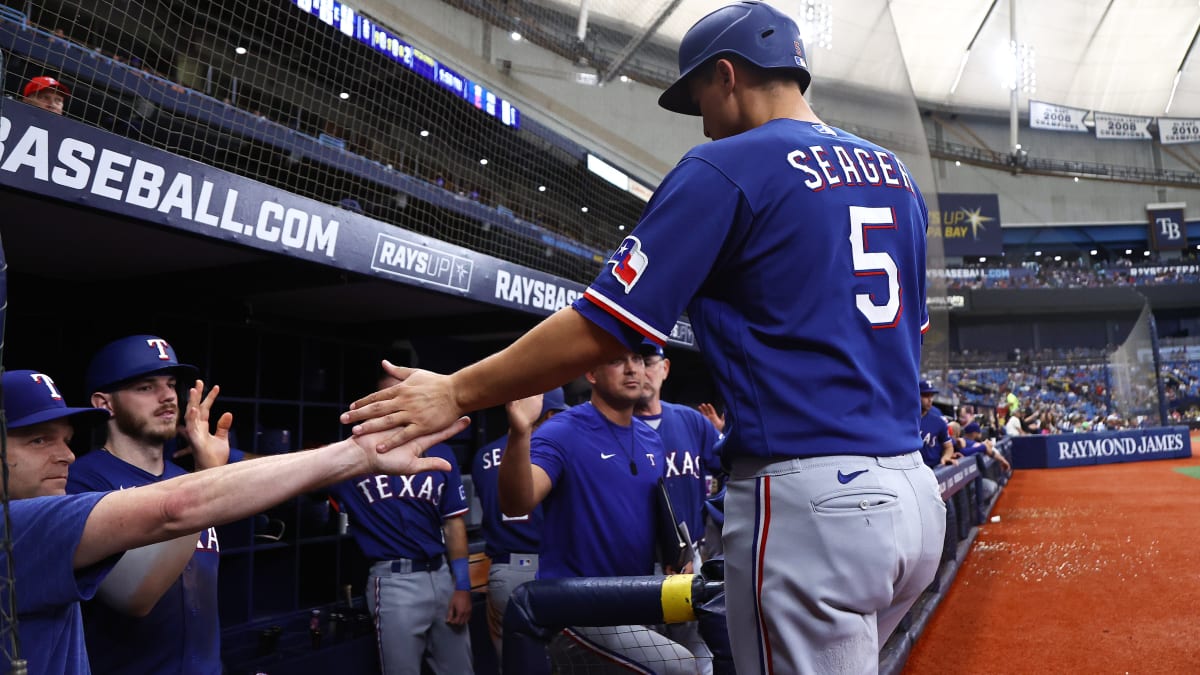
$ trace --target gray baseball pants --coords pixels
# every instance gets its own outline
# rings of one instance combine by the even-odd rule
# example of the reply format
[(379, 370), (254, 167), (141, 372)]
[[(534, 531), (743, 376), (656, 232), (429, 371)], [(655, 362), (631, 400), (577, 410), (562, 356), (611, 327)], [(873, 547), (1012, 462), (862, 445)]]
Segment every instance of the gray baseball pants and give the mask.
[(394, 572), (392, 560), (374, 563), (370, 570), (366, 591), (367, 604), (374, 617), (382, 672), (386, 675), (420, 675), (423, 656), (437, 675), (459, 675), (473, 672), (469, 634), (466, 626), (456, 627), (446, 623), (450, 600), (454, 591), (454, 583), (448, 567), (444, 564), (435, 571)]

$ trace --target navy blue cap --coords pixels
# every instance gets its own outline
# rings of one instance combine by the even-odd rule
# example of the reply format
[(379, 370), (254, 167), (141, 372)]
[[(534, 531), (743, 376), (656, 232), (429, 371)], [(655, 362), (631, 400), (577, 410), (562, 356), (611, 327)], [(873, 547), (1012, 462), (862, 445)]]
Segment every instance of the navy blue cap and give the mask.
[(962, 434), (966, 434), (970, 433), (981, 432), (981, 428), (979, 424), (975, 422), (970, 422), (962, 428)]
[(76, 408), (68, 407), (53, 380), (43, 373), (31, 370), (4, 371), (2, 378), (4, 409), (8, 429), (31, 426), (53, 420), (72, 417), (79, 421), (90, 425), (103, 423), (109, 419), (108, 411), (97, 408)]
[(104, 346), (94, 355), (87, 369), (85, 380), (86, 389), (89, 393), (100, 392), (111, 392), (127, 381), (140, 377), (163, 374), (172, 374), (179, 378), (196, 378), (199, 373), (197, 367), (179, 362), (174, 350), (166, 340), (152, 335), (136, 335), (119, 339)]
[(939, 393), (939, 390), (933, 386), (930, 382), (926, 380), (921, 380), (919, 386), (920, 390), (920, 394), (924, 395), (927, 394), (935, 394)]
[(642, 355), (643, 357), (656, 355), (665, 358), (664, 350), (662, 346), (648, 339), (646, 339), (640, 344), (636, 350), (638, 354)]
[(691, 27), (681, 41), (678, 55), (680, 76), (659, 98), (659, 106), (670, 111), (695, 116), (701, 115), (698, 106), (691, 99), (687, 82), (689, 75), (708, 60), (719, 55), (735, 54), (762, 68), (793, 73), (804, 93), (807, 89), (811, 79), (804, 47), (797, 24), (790, 17), (764, 2), (743, 1), (733, 3), (708, 14)]
[(539, 419), (545, 416), (548, 412), (553, 411), (559, 412), (569, 409), (565, 402), (564, 390), (560, 387), (551, 390), (543, 394), (543, 401), (541, 413), (539, 415)]

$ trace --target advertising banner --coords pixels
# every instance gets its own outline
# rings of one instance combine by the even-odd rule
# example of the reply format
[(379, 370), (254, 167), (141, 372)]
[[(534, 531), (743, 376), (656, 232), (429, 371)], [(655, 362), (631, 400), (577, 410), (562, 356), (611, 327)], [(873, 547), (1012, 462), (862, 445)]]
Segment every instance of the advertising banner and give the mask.
[(946, 256), (985, 256), (1002, 254), (1003, 246), (998, 198), (995, 194), (938, 193), (939, 211), (930, 213), (930, 239), (940, 234)]

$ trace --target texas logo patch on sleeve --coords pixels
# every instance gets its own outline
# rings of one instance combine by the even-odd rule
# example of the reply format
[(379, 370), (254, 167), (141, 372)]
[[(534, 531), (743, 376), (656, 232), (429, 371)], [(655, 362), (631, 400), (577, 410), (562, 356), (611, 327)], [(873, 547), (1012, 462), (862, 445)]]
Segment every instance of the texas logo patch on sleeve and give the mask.
[(624, 287), (625, 293), (629, 293), (648, 267), (648, 257), (641, 249), (641, 242), (636, 236), (627, 236), (606, 264), (612, 265), (611, 273)]

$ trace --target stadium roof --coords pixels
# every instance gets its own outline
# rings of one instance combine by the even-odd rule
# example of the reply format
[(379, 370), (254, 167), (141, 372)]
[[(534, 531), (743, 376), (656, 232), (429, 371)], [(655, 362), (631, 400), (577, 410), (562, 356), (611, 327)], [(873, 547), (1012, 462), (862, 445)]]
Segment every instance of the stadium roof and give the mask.
[[(1149, 116), (1200, 117), (1200, 63), (1187, 61), (1200, 29), (1200, 4), (1195, 0), (1045, 0), (1016, 2), (1018, 42), (1035, 48), (1036, 91), (1021, 96), (1020, 105), (1023, 112), (1029, 99), (1099, 111)], [(900, 0), (865, 2), (858, 0), (774, 0), (773, 5), (796, 16), (805, 34), (818, 84), (823, 77), (894, 89), (898, 83), (873, 81), (888, 69), (872, 67), (874, 63), (897, 56), (895, 46), (899, 44), (916, 98), (924, 103), (963, 109), (1007, 110), (1010, 96), (1003, 83), (1010, 72), (1010, 0)], [(674, 47), (690, 25), (728, 0), (533, 0), (538, 4), (571, 15), (586, 5), (589, 21), (621, 30), (633, 39)], [(805, 6), (831, 11), (831, 49), (819, 48), (816, 30), (801, 20)]]

